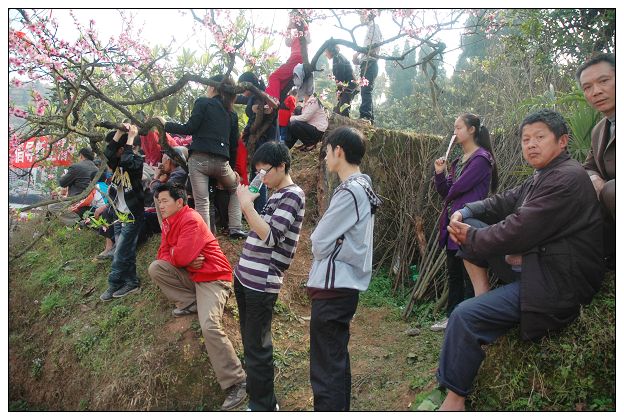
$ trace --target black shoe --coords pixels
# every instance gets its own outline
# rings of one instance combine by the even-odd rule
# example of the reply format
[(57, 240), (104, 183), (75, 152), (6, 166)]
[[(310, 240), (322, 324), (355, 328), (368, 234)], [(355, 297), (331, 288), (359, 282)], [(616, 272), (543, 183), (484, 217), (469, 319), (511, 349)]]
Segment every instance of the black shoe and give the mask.
[(247, 395), (246, 390), (246, 382), (241, 382), (230, 387), (226, 390), (227, 394), (224, 402), (221, 407), (221, 410), (226, 411), (231, 410), (237, 407), (242, 403), (243, 403)]
[(140, 291), (140, 287), (137, 285), (124, 285), (123, 287), (113, 293), (112, 292), (112, 297), (115, 298), (120, 298), (125, 296), (129, 294), (136, 293)]
[(101, 300), (104, 302), (110, 301), (113, 299), (114, 293), (116, 293), (118, 289), (115, 289), (110, 287), (100, 296), (100, 300)]
[(229, 237), (235, 239), (242, 239), (247, 238), (249, 233), (241, 230), (239, 229), (230, 229), (229, 232)]

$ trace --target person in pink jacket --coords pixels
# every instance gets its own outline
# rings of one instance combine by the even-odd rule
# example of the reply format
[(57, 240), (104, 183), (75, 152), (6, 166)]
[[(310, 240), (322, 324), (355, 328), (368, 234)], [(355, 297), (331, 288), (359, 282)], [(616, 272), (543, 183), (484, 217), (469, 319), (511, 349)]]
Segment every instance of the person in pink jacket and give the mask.
[(288, 134), (285, 144), (290, 150), (299, 139), (303, 144), (301, 151), (308, 151), (313, 150), (322, 137), (328, 126), (328, 118), (323, 106), (314, 94), (310, 95), (306, 94), (304, 98), (304, 103), (300, 115), (295, 115), (291, 116), (288, 128)]

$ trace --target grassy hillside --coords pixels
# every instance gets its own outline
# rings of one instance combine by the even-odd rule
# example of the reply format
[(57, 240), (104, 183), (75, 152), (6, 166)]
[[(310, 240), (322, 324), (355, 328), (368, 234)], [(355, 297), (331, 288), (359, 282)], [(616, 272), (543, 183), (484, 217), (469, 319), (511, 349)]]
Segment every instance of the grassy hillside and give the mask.
[[(156, 254), (159, 238), (153, 237), (138, 249), (137, 265), (143, 291), (105, 304), (98, 297), (106, 288), (110, 263), (92, 260), (103, 248), (104, 241), (92, 231), (79, 231), (52, 224), (49, 235), (9, 266), (9, 410), (218, 410), (224, 397), (215, 379), (203, 345), (203, 338), (196, 317), (172, 318), (170, 305), (145, 272)], [(613, 410), (615, 406), (615, 275), (610, 275), (598, 297), (571, 328), (538, 344), (519, 342), (515, 331), (489, 348), (468, 407), (473, 410)], [(443, 334), (428, 331), (429, 324), (440, 315), (433, 313), (434, 303), (418, 306), (408, 324), (399, 317), (405, 300), (391, 294), (392, 281), (381, 270), (367, 293), (361, 295), (361, 302), (353, 322), (350, 348), (353, 374), (352, 410), (391, 411), (415, 409), (436, 386), (435, 374)], [(312, 258), (309, 237), (314, 224), (313, 218), (306, 218), (296, 257), (288, 273), (275, 310), (273, 322), (277, 395), (282, 410), (312, 410), (312, 395), (309, 383), (309, 304), (304, 287)], [(316, 155), (295, 153), (294, 178), (308, 192), (315, 188), (314, 168)], [(49, 225), (42, 220), (24, 221), (10, 239), (11, 250), (20, 249)], [(236, 301), (231, 295), (224, 315), (225, 329), (242, 358)], [(220, 244), (233, 265), (237, 262), (243, 242), (219, 237)], [(420, 327), (420, 334), (410, 337), (405, 330)], [(315, 206), (315, 194), (308, 193), (308, 206)]]

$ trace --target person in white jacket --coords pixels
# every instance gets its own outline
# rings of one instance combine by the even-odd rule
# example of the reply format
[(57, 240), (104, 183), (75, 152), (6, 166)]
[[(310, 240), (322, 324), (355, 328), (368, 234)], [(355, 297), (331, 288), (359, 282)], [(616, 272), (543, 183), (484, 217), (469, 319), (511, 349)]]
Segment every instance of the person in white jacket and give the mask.
[(341, 183), (334, 192), (329, 206), (311, 236), (312, 248), (314, 259), (306, 286), (312, 303), (310, 326), (310, 379), (313, 391), (315, 411), (348, 411), (350, 407), (351, 377), (348, 347), (350, 322), (356, 310), (360, 292), (367, 289), (371, 280), (372, 268), (374, 214), (381, 201), (372, 189), (370, 177), (361, 173), (359, 166), (365, 153), (364, 134), (352, 127), (340, 127), (333, 131), (327, 139), (327, 150), (326, 163), (328, 171), (338, 173)]
[(304, 97), (304, 103), (300, 115), (292, 115), (288, 127), (288, 135), (285, 144), (290, 150), (299, 139), (304, 145), (301, 150), (308, 151), (314, 149), (316, 145), (321, 139), (328, 126), (328, 118), (323, 107), (318, 99), (315, 95), (306, 93)]

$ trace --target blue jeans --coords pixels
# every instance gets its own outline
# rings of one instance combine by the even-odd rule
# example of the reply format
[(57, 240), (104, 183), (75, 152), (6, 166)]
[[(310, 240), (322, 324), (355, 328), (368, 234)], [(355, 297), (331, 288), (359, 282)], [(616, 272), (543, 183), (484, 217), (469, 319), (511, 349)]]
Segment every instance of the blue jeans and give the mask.
[(132, 286), (139, 286), (139, 280), (136, 271), (136, 250), (141, 226), (144, 222), (142, 218), (138, 218), (132, 223), (116, 223), (114, 226), (115, 241), (116, 245), (110, 273), (108, 279), (109, 287), (115, 290), (119, 289), (125, 285)]
[(280, 142), (284, 143), (286, 141), (288, 134), (288, 126), (281, 126), (279, 128), (279, 132), (280, 136), (279, 138)]
[(491, 343), (515, 326), (520, 323), (520, 282), (516, 281), (460, 303), (451, 313), (446, 330), (442, 347), (437, 375), (439, 384), (461, 396), (467, 396), (472, 390), (473, 383), (485, 355), (482, 345)]
[(274, 388), (274, 377), (273, 350), (271, 328), (273, 309), (278, 296), (276, 293), (268, 293), (256, 291), (243, 286), (237, 278), (234, 278), (234, 289), (239, 311), (240, 328), (244, 351), (245, 368), (247, 376), (247, 393), (249, 397), (249, 410), (254, 411), (274, 411), (277, 403)]

